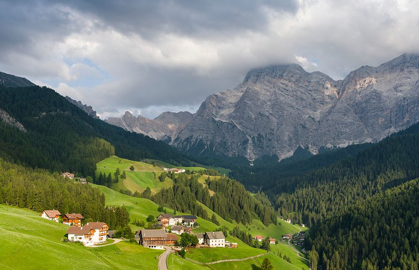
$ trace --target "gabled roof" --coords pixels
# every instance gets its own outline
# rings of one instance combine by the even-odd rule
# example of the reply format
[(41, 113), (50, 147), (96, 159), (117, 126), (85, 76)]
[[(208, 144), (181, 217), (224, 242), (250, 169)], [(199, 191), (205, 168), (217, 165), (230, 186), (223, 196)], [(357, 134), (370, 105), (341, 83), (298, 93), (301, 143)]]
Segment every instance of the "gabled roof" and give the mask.
[(253, 236), (257, 239), (263, 239), (263, 236), (259, 235), (258, 235)]
[(181, 226), (174, 226), (170, 229), (173, 231), (179, 231), (183, 229), (185, 227)]
[(191, 219), (196, 219), (198, 218), (194, 215), (178, 215), (174, 217), (176, 218)]
[(140, 231), (143, 238), (146, 237), (159, 237), (166, 238), (167, 236), (167, 235), (164, 229), (155, 230), (149, 229), (144, 229)]
[(204, 238), (204, 233), (195, 233), (195, 235), (198, 239), (203, 238)]
[(81, 214), (77, 213), (67, 214), (69, 213), (65, 214), (65, 216), (69, 219), (84, 219), (84, 218)]
[(160, 213), (159, 218), (161, 217), (168, 218), (168, 219), (173, 218), (173, 215), (169, 214), (161, 214)]
[(73, 226), (68, 229), (66, 233), (68, 234), (72, 234), (81, 235), (87, 234), (91, 231), (89, 230), (100, 229), (104, 226), (107, 226), (107, 224), (102, 222), (89, 222), (91, 223), (87, 223), (84, 227), (79, 227)]
[(218, 231), (216, 232), (208, 232), (206, 233), (207, 237), (207, 238), (212, 239), (225, 239), (225, 237), (222, 231)]
[(49, 218), (56, 218), (54, 217), (58, 216), (62, 214), (57, 210), (44, 210), (44, 211)]
[(167, 236), (166, 240), (169, 241), (175, 241), (179, 240), (178, 236), (174, 235), (176, 234), (169, 234), (171, 233), (167, 234)]

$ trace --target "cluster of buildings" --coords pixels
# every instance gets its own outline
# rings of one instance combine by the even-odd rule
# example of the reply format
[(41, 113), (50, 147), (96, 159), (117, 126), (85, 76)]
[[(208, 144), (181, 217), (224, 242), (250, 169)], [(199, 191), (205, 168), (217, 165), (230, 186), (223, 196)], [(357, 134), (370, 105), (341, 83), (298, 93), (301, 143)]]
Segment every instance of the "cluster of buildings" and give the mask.
[[(165, 246), (174, 245), (179, 240), (178, 236), (173, 233), (168, 233), (163, 229), (154, 230), (152, 229), (144, 229), (137, 231), (136, 236), (140, 245), (142, 245), (145, 247), (155, 249), (164, 249)], [(201, 247), (224, 247), (228, 246), (233, 247), (237, 247), (237, 243), (231, 243), (225, 240), (225, 237), (222, 231), (213, 232), (199, 233), (194, 234), (198, 239), (198, 245)]]
[(41, 213), (41, 217), (55, 222), (59, 222), (60, 217), (62, 219), (62, 223), (70, 226), (66, 233), (69, 241), (76, 242), (82, 242), (86, 246), (91, 246), (102, 243), (106, 242), (107, 236), (109, 232), (108, 229), (109, 229), (107, 224), (102, 222), (92, 222), (88, 223), (83, 226), (82, 225), (84, 218), (81, 214), (77, 213), (66, 214), (62, 215), (58, 210), (52, 209), (54, 210), (45, 210)]
[(181, 173), (185, 173), (186, 171), (185, 169), (171, 168), (163, 168), (164, 171), (168, 172), (172, 172), (176, 174)]
[(193, 227), (197, 220), (197, 217), (194, 215), (178, 215), (174, 216), (170, 214), (160, 214), (157, 218), (158, 222), (157, 225), (164, 228), (168, 226), (180, 225)]
[[(262, 238), (264, 237), (260, 235), (256, 235), (255, 234), (254, 239), (260, 242), (262, 242), (264, 238)], [(271, 244), (276, 244), (276, 239), (272, 238), (269, 238), (270, 245)]]

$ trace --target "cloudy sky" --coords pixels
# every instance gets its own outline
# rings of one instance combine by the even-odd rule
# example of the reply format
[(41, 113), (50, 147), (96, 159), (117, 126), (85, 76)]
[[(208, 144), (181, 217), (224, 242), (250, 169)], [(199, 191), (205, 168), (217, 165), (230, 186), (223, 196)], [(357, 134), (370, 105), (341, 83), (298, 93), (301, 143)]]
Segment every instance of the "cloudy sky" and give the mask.
[(419, 52), (419, 0), (264, 0), (219, 1), (203, 0), (78, 0), (66, 1), (30, 0), (0, 0), (0, 71), (25, 77), (40, 85), (47, 85), (60, 93), (93, 106), (103, 118), (122, 115), (125, 110), (148, 117), (155, 117), (162, 111), (195, 111), (209, 94), (233, 88), (242, 81), (245, 75), (250, 69), (274, 64), (299, 63), (308, 71), (320, 70), (335, 79), (341, 79), (352, 70), (364, 65), (376, 66), (406, 52)]

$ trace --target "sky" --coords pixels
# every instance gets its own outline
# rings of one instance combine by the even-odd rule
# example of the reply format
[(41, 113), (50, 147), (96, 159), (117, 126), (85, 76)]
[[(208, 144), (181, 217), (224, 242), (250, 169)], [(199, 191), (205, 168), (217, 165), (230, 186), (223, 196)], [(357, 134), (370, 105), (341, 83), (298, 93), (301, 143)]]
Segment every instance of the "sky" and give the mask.
[(113, 116), (121, 116), (127, 109), (136, 115), (153, 118), (165, 111), (186, 111), (195, 112), (208, 95), (228, 89), (235, 89), (250, 69), (279, 64), (296, 63), (308, 71), (321, 71), (336, 79), (342, 79), (351, 71), (364, 65), (377, 66), (404, 53), (417, 53), (419, 49), (419, 0), (228, 0), (221, 1), (201, 0), (76, 0), (68, 1), (30, 0), (0, 0), (0, 71), (29, 79), (36, 84), (48, 86), (64, 96), (69, 96), (93, 107), (103, 119)]

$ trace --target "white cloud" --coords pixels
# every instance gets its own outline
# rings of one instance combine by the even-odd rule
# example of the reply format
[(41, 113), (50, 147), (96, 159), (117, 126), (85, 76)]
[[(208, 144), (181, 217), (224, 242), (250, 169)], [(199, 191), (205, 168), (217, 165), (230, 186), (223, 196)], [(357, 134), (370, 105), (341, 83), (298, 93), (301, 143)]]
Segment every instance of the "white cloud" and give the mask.
[[(176, 3), (159, 9), (150, 1), (149, 14), (143, 10), (144, 2), (128, 9), (112, 1), (83, 3), (76, 1), (72, 4), (64, 2), (36, 9), (36, 15), (25, 20), (26, 13), (16, 13), (9, 24), (21, 28), (11, 30), (1, 24), (8, 14), (0, 12), (0, 34), (3, 38), (0, 42), (0, 70), (44, 82), (56, 87), (57, 92), (91, 105), (103, 116), (121, 113), (128, 109), (153, 117), (160, 111), (187, 108), (194, 110), (209, 94), (235, 87), (250, 69), (274, 64), (298, 63), (310, 72), (318, 69), (336, 79), (342, 78), (352, 70), (364, 65), (377, 65), (403, 53), (418, 51), (419, 36), (414, 34), (419, 32), (419, 1), (367, 0), (342, 1), (328, 0), (299, 0), (298, 5), (280, 9), (260, 2), (248, 1), (236, 10), (232, 4), (212, 4), (203, 12), (199, 2), (194, 6), (182, 6)], [(43, 11), (59, 23), (41, 21)]]

